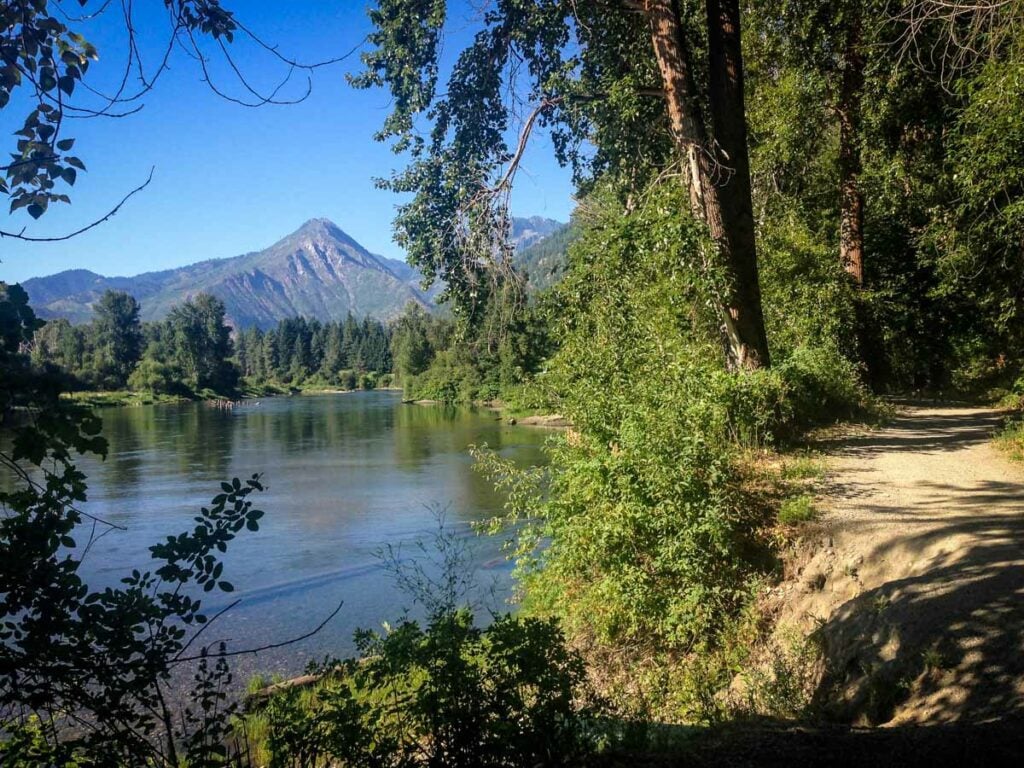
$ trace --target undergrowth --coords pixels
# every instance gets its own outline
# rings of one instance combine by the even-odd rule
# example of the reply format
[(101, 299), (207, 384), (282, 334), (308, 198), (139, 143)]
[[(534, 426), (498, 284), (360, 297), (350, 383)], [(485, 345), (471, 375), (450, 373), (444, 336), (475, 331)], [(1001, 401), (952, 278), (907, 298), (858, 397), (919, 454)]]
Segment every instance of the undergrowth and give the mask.
[(630, 216), (595, 217), (573, 249), (569, 273), (556, 290), (563, 306), (555, 334), (559, 349), (534, 384), (552, 410), (566, 417), (574, 428), (551, 440), (548, 468), (525, 472), (484, 449), (476, 452), (479, 467), (508, 494), (507, 514), (491, 523), (491, 531), (511, 531), (525, 615), (557, 618), (600, 678), (599, 687), (616, 705), (662, 722), (713, 722), (728, 712), (722, 697), (761, 635), (756, 595), (777, 574), (780, 554), (794, 527), (815, 518), (809, 485), (824, 472), (820, 461), (805, 453), (782, 459), (774, 469), (761, 471), (758, 458), (798, 440), (809, 428), (871, 413), (873, 405), (853, 366), (834, 345), (810, 343), (779, 351), (772, 369), (730, 372), (723, 369), (715, 303), (707, 299), (721, 289), (721, 276), (695, 263), (708, 246), (696, 225), (671, 213), (685, 205), (676, 189), (654, 192), (648, 204)]
[(1024, 461), (1024, 419), (1019, 418), (1010, 421), (1002, 430), (996, 438), (997, 444), (1008, 456), (1017, 461)]

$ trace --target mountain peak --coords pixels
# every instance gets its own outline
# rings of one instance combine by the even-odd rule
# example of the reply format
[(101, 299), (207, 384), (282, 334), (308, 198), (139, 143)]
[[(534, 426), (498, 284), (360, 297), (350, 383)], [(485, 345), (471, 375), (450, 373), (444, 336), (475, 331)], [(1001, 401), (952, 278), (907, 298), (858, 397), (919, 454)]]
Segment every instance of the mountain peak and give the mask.
[(321, 238), (325, 237), (342, 240), (346, 242), (355, 242), (352, 238), (330, 219), (323, 217), (309, 219), (305, 222), (286, 239), (298, 236), (304, 236), (314, 238)]
[[(210, 260), (182, 267), (128, 277), (104, 277), (85, 270), (73, 270), (57, 275), (25, 281), (25, 287), (38, 314), (43, 318), (66, 317), (76, 323), (91, 319), (94, 303), (106, 289), (126, 290), (141, 302), (143, 320), (157, 320), (165, 317), (172, 308), (200, 292), (213, 293), (225, 303), (229, 319), (238, 328), (249, 326), (272, 327), (279, 319), (297, 316), (327, 320), (344, 319), (350, 312), (357, 317), (368, 315), (384, 320), (398, 315), (410, 301), (429, 308), (437, 291), (425, 293), (420, 291), (420, 276), (415, 267), (372, 254), (330, 219), (321, 217), (306, 220), (298, 229), (267, 248), (231, 258)], [(526, 241), (535, 241), (558, 223), (538, 217), (516, 221), (516, 233)]]

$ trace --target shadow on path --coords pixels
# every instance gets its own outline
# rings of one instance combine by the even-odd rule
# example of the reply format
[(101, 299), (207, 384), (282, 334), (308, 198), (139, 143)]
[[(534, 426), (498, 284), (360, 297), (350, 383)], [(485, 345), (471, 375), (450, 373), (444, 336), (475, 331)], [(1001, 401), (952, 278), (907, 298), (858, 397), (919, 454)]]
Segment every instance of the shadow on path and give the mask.
[[(847, 541), (872, 543), (861, 551), (866, 565), (889, 575), (835, 609), (819, 631), (826, 648), (827, 670), (814, 701), (824, 712), (847, 722), (887, 723), (906, 705), (913, 709), (910, 719), (932, 723), (986, 720), (1024, 711), (1024, 483), (986, 446), (1003, 418), (998, 411), (960, 409), (946, 413), (931, 411), (900, 416), (889, 430), (836, 443), (834, 454), (853, 460), (844, 464), (854, 481), (834, 484), (834, 493), (845, 503), (848, 517), (838, 522)], [(874, 483), (897, 487), (898, 493), (872, 494)], [(892, 459), (900, 451), (918, 455)]]
[(1000, 427), (1005, 417), (1001, 411), (988, 409), (977, 409), (969, 412), (937, 413), (933, 411), (922, 413), (908, 413), (897, 416), (890, 427), (880, 431), (821, 442), (821, 448), (833, 455), (847, 457), (870, 457), (878, 454), (903, 451), (918, 452), (945, 451), (958, 451), (969, 446), (987, 442)]

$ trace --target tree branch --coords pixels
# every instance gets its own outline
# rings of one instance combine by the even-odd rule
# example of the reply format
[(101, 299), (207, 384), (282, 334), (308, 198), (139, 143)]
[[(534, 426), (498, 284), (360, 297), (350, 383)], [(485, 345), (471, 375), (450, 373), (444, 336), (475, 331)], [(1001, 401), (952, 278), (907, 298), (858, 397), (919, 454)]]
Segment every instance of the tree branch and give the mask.
[[(344, 603), (340, 601), (337, 606), (315, 629), (300, 636), (283, 641), (252, 648), (234, 651), (226, 651), (215, 655), (219, 657), (230, 657), (251, 654), (255, 654), (265, 651), (285, 647), (300, 642), (317, 634), (339, 613)], [(171, 663), (180, 663), (199, 660), (205, 658), (209, 658), (210, 654), (206, 652), (212, 644), (199, 655), (177, 658), (173, 659)]]
[(58, 242), (68, 240), (94, 228), (112, 218), (129, 199), (146, 188), (151, 182), (156, 168), (152, 167), (145, 182), (131, 191), (120, 200), (106, 215), (79, 229), (65, 235), (46, 237), (36, 237), (24, 235), (24, 229), (20, 232), (12, 232), (0, 230), (0, 238), (6, 237), (31, 242)]

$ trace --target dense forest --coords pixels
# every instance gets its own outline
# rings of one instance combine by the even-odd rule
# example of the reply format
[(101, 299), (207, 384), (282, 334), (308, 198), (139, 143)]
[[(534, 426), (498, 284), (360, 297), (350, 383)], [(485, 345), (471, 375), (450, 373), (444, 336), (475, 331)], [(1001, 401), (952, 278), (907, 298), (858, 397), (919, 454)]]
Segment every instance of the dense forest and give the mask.
[(209, 294), (201, 294), (172, 309), (164, 322), (140, 323), (138, 302), (126, 292), (107, 290), (94, 305), (95, 317), (90, 323), (76, 327), (63, 318), (41, 324), (28, 347), (32, 361), (39, 366), (52, 365), (67, 375), (70, 389), (129, 390), (157, 394), (193, 396), (206, 392), (226, 399), (270, 385), (286, 387), (303, 385), (352, 389), (389, 385), (391, 368), (390, 331), (384, 324), (366, 317), (360, 322), (350, 315), (341, 323), (285, 319), (266, 333), (255, 327), (234, 333), (226, 323), (224, 303)]
[[(498, 0), (458, 25), (464, 47), (451, 55), (453, 12), (443, 0), (380, 0), (368, 11), (373, 25), (351, 84), (388, 93), (391, 110), (376, 137), (394, 147), (401, 168), (381, 183), (400, 197), (394, 237), (428, 281), (441, 281), (450, 318), (412, 308), (389, 328), (353, 318), (336, 325), (289, 319), (269, 332), (242, 331), (233, 347), (217, 300), (199, 296), (153, 327), (141, 328), (131, 298), (108, 293), (88, 328), (38, 323), (18, 286), (4, 286), (0, 310), (0, 413), (40, 413), (21, 427), (0, 459), (23, 483), (0, 495), (0, 619), (0, 755), (20, 764), (224, 765), (258, 753), (269, 765), (577, 765), (601, 751), (647, 754), (672, 725), (705, 725), (762, 716), (809, 724), (827, 715), (827, 694), (797, 685), (820, 662), (811, 638), (773, 649), (759, 598), (778, 578), (805, 519), (771, 457), (819, 425), (884, 417), (881, 393), (944, 394), (1020, 407), (1024, 391), (1024, 157), (1022, 1), (706, 0)], [(192, 531), (153, 547), (153, 573), (132, 573), (119, 591), (91, 592), (78, 576), (73, 534), (88, 522), (75, 506), (87, 492), (72, 455), (104, 448), (94, 415), (58, 407), (62, 383), (43, 361), (105, 386), (186, 384), (192, 391), (233, 387), (238, 374), (284, 383), (392, 369), (411, 397), (451, 402), (490, 401), (562, 415), (573, 427), (550, 441), (547, 467), (521, 470), (481, 445), (476, 465), (508, 496), (507, 513), (486, 527), (511, 539), (520, 599), (517, 611), (484, 627), (442, 586), (423, 623), (406, 619), (386, 632), (361, 634), (361, 657), (314, 666), (315, 686), (277, 691), (260, 710), (231, 721), (223, 709), (230, 657), (224, 645), (186, 652), (206, 618), (194, 594), (231, 588), (219, 557), (237, 533), (258, 528), (260, 479), (225, 482)], [(524, 149), (542, 130), (577, 183), (575, 210), (560, 280), (540, 280), (512, 267), (509, 204)], [(30, 114), (3, 187), (15, 208), (41, 216), (76, 163), (51, 103)], [(8, 62), (41, 57), (55, 88), (83, 76), (88, 51), (38, 2), (18, 16), (0, 10)], [(235, 18), (217, 3), (170, 2), (186, 29), (230, 40)], [(193, 710), (172, 718), (163, 696), (179, 659), (197, 663)], [(60, 62), (12, 41), (27, 29), (61, 53)], [(1, 102), (22, 80), (8, 70)], [(67, 727), (72, 715), (93, 727)]]

